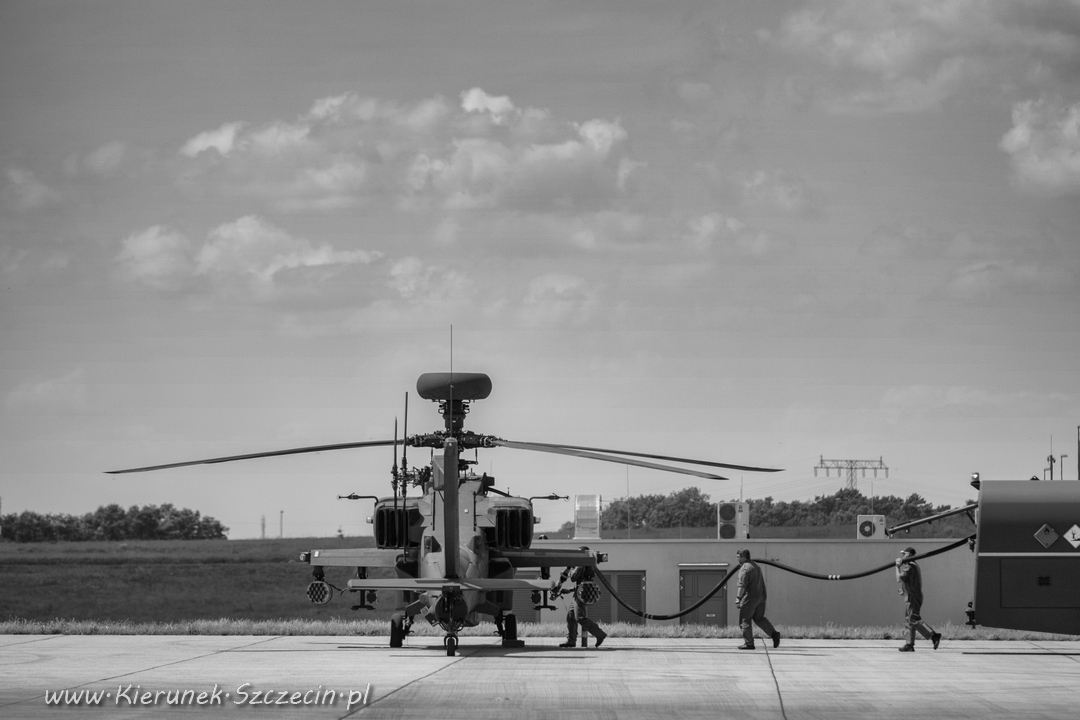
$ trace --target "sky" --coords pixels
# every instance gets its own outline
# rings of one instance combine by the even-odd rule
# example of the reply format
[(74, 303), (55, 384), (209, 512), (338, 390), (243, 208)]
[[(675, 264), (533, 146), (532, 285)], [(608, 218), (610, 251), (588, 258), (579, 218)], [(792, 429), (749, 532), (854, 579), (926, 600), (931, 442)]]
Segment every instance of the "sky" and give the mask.
[[(1033, 476), (1077, 477), (1080, 381), (1080, 1), (972, 0), (810, 2), (576, 0), (572, 2), (213, 2), (8, 0), (0, 7), (0, 511), (83, 514), (103, 505), (173, 504), (216, 517), (238, 538), (269, 536), (370, 535), (371, 501), (337, 500), (338, 494), (390, 494), (391, 448), (350, 450), (115, 476), (104, 471), (293, 447), (394, 438), (394, 425), (413, 434), (442, 428), (437, 406), (416, 396), (415, 381), (423, 372), (484, 372), (493, 380), (491, 397), (472, 404), (465, 428), (515, 441), (575, 444), (784, 469), (774, 474), (731, 471), (724, 482), (500, 447), (478, 453), (475, 466), (513, 494), (619, 497), (699, 487), (714, 499), (808, 500), (843, 488), (847, 478), (815, 469), (823, 460), (874, 460), (889, 468), (857, 478), (863, 494), (910, 496), (955, 506), (976, 495), (968, 478), (1023, 479)], [(573, 501), (536, 501), (541, 531), (573, 519)], [(412, 449), (409, 464), (425, 463), (430, 451)]]

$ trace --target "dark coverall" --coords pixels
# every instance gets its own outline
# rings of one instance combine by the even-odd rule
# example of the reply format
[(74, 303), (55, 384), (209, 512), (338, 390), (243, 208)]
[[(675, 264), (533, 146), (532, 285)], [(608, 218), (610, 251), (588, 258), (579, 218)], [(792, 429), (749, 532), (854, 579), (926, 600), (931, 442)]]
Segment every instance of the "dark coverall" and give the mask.
[(587, 631), (593, 635), (598, 641), (602, 641), (607, 635), (593, 620), (587, 617), (587, 607), (581, 598), (580, 587), (582, 583), (593, 580), (594, 574), (592, 567), (566, 567), (554, 586), (559, 587), (569, 579), (574, 583), (573, 598), (573, 607), (567, 612), (568, 644), (573, 645), (577, 639), (577, 626), (580, 625), (583, 633)]
[(934, 630), (921, 619), (921, 606), (923, 602), (923, 596), (921, 584), (921, 570), (915, 561), (904, 561), (896, 567), (897, 580), (902, 584), (901, 590), (905, 597), (905, 617), (908, 630), (908, 644), (913, 646), (916, 630), (927, 640), (933, 640)]
[(745, 642), (749, 647), (754, 645), (753, 631), (751, 621), (757, 624), (768, 637), (776, 637), (776, 631), (774, 627), (765, 616), (767, 593), (763, 575), (758, 565), (751, 560), (745, 560), (738, 571), (737, 584), (736, 605), (739, 610), (739, 623)]

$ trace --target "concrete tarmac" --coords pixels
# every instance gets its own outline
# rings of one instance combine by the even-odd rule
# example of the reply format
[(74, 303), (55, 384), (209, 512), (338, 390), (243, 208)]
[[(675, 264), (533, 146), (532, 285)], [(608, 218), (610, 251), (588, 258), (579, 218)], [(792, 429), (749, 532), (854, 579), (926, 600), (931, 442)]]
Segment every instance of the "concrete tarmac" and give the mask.
[(899, 653), (897, 641), (784, 640), (778, 650), (759, 640), (756, 651), (738, 651), (734, 639), (608, 639), (601, 649), (561, 649), (558, 638), (527, 638), (524, 649), (503, 649), (495, 638), (463, 637), (457, 656), (447, 657), (438, 637), (409, 637), (405, 648), (391, 649), (381, 637), (192, 636), (48, 636), (0, 635), (0, 718), (102, 717), (132, 719), (179, 713), (185, 717), (310, 718), (427, 718), (475, 720), (490, 718), (745, 718), (766, 719), (967, 718), (1010, 717), (1065, 719), (1080, 716), (1080, 642), (1002, 641), (944, 641), (938, 651), (919, 641), (916, 653)]

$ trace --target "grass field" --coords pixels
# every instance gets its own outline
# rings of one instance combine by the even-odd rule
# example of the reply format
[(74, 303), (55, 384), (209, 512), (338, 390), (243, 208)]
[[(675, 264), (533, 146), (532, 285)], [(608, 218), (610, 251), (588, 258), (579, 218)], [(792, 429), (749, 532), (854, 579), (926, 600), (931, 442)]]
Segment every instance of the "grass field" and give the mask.
[[(46, 621), (9, 620), (0, 622), (0, 634), (67, 635), (212, 635), (277, 636), (388, 636), (386, 620), (313, 620), (291, 619), (257, 621), (229, 618), (214, 620), (196, 620), (167, 623), (144, 623), (57, 619)], [(641, 638), (742, 638), (737, 626), (688, 625), (647, 625), (623, 623), (604, 623), (604, 629), (614, 637)], [(777, 625), (784, 637), (790, 639), (827, 639), (900, 640), (905, 633), (902, 627), (801, 626)], [(946, 624), (937, 628), (948, 641), (976, 640), (1076, 640), (1073, 636), (960, 626)], [(565, 626), (559, 623), (518, 623), (519, 637), (565, 637)], [(489, 622), (482, 622), (478, 626), (461, 630), (461, 636), (495, 638), (495, 626)], [(444, 631), (418, 621), (413, 627), (412, 634), (419, 637), (442, 637)]]
[[(277, 540), (239, 540), (35, 543), (0, 543), (0, 618), (42, 622), (61, 619), (137, 623), (160, 623), (227, 618), (249, 621), (292, 619), (342, 621), (356, 617), (346, 599), (336, 598), (327, 605), (312, 605), (304, 594), (312, 573), (298, 557), (305, 550), (372, 546), (372, 538), (306, 538)], [(352, 573), (346, 568), (327, 570), (327, 581), (342, 588)], [(390, 611), (367, 611), (366, 617), (385, 619)]]
[[(335, 635), (387, 635), (390, 609), (352, 612), (348, 598), (335, 597), (328, 605), (310, 604), (305, 594), (311, 569), (298, 559), (301, 551), (372, 546), (372, 538), (303, 538), (276, 540), (169, 541), (0, 544), (0, 634)], [(614, 623), (609, 628), (618, 637), (738, 637), (738, 627)], [(832, 625), (813, 627), (779, 626), (788, 638), (893, 639), (901, 637), (902, 627), (850, 627)], [(950, 625), (938, 628), (948, 640), (1070, 639), (1074, 637)], [(561, 623), (519, 623), (521, 637), (555, 637), (566, 631)], [(327, 581), (342, 588), (352, 573), (346, 568), (327, 570)], [(472, 636), (494, 635), (494, 626), (488, 622), (462, 632)], [(443, 631), (418, 621), (413, 627), (416, 635), (441, 635)]]

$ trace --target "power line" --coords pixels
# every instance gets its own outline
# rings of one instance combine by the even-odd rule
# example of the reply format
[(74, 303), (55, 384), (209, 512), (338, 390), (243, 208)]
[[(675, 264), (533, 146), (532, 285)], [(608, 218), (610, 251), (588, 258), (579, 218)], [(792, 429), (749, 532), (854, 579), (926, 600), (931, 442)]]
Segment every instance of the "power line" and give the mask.
[(857, 481), (856, 470), (862, 470), (862, 476), (865, 478), (867, 468), (873, 470), (875, 479), (879, 469), (884, 470), (886, 479), (888, 475), (888, 468), (880, 457), (878, 461), (849, 459), (839, 460), (834, 459), (826, 460), (822, 455), (818, 466), (814, 467), (815, 477), (819, 469), (825, 469), (827, 478), (831, 469), (837, 469), (839, 478), (840, 469), (847, 471), (847, 489), (857, 490)]

